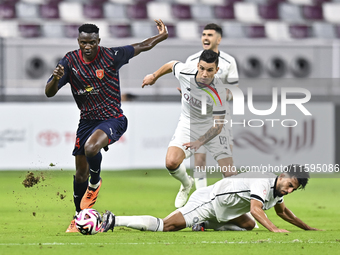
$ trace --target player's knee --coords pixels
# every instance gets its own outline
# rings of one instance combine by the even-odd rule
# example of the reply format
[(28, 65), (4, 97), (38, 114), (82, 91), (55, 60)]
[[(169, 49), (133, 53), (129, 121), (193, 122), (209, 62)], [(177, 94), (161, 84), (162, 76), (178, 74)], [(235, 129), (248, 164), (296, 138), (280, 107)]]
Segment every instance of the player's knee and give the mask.
[(99, 148), (96, 144), (90, 143), (86, 143), (84, 147), (85, 152), (85, 156), (88, 157), (94, 157), (97, 153), (98, 155), (99, 149)]
[(195, 154), (195, 165), (198, 166), (206, 166), (206, 159), (205, 154), (201, 154), (203, 155), (201, 155), (196, 156)]
[(245, 229), (249, 231), (249, 230), (253, 230), (254, 229), (256, 224), (255, 221), (251, 220), (249, 221), (243, 226)]
[(181, 163), (176, 160), (172, 159), (167, 159), (166, 162), (166, 167), (169, 171), (173, 171), (176, 170), (179, 166), (180, 164)]

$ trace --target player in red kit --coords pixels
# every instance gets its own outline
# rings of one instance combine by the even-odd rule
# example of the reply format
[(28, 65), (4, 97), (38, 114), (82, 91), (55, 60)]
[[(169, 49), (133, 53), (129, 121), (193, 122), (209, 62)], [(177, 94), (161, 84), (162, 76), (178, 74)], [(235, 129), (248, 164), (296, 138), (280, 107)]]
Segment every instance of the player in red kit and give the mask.
[[(123, 135), (127, 128), (127, 119), (123, 114), (121, 107), (121, 100), (119, 72), (120, 67), (128, 63), (130, 59), (137, 55), (141, 52), (150, 50), (161, 41), (165, 40), (168, 36), (167, 28), (161, 20), (155, 20), (159, 34), (147, 39), (142, 42), (130, 45), (118, 47), (108, 48), (100, 46), (99, 29), (95, 24), (84, 24), (78, 28), (79, 32), (78, 39), (79, 49), (68, 53), (60, 61), (48, 81), (45, 88), (45, 93), (47, 97), (53, 97), (65, 84), (70, 83), (72, 94), (80, 111), (80, 119), (77, 131), (76, 143), (73, 152), (75, 158), (76, 172), (73, 183), (74, 193), (74, 202), (76, 209), (76, 214), (83, 209), (92, 207), (96, 201), (102, 182), (100, 175), (102, 155), (100, 151), (103, 147), (106, 151), (109, 145), (117, 141)], [(73, 219), (66, 232), (77, 232)], [(89, 181), (89, 174), (91, 177)]]

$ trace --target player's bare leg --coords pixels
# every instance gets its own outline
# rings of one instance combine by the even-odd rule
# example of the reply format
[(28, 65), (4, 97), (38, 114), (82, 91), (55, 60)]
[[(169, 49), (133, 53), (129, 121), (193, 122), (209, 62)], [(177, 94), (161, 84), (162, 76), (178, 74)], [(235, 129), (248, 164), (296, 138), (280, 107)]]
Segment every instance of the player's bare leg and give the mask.
[(239, 227), (240, 228), (247, 230), (252, 230), (255, 226), (256, 223), (254, 219), (250, 217), (249, 216), (248, 214), (244, 214), (234, 219), (227, 222), (227, 224), (233, 224)]
[(173, 146), (169, 146), (166, 157), (166, 167), (171, 175), (176, 179), (180, 181), (181, 182), (181, 186), (179, 191), (176, 197), (175, 203), (175, 207), (178, 208), (182, 207), (186, 202), (190, 191), (192, 187), (194, 182), (192, 178), (187, 174), (186, 169), (183, 163), (183, 161), (185, 158), (185, 154), (183, 150), (181, 148)]
[(194, 156), (195, 163), (195, 167), (193, 172), (195, 183), (196, 190), (203, 187), (206, 187), (207, 185), (206, 168), (205, 170), (206, 164), (206, 154), (204, 153), (195, 153)]
[(194, 225), (193, 228), (194, 231), (203, 231), (206, 229), (212, 229), (218, 231), (248, 231), (253, 229), (256, 225), (256, 223), (254, 219), (247, 214), (244, 214), (234, 219), (227, 222), (219, 222), (210, 220), (208, 221), (202, 222), (204, 223)]
[(238, 174), (237, 173), (236, 169), (233, 168), (233, 158), (231, 157), (227, 157), (229, 158), (223, 158), (217, 161), (222, 170), (223, 168), (223, 173), (222, 171), (223, 177), (228, 177), (234, 175)]
[(164, 227), (163, 225), (163, 230), (164, 232), (171, 231), (178, 231), (182, 229), (186, 228), (186, 223), (184, 218), (181, 212), (176, 210), (163, 219)]

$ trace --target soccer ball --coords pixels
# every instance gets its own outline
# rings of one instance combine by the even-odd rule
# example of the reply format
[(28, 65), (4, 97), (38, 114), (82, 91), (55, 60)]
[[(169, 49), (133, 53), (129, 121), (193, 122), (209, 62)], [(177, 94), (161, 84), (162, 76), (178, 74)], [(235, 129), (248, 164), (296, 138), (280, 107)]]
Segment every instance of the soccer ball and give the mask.
[(102, 226), (102, 218), (99, 212), (94, 209), (85, 209), (80, 212), (76, 217), (75, 219), (76, 227), (81, 234), (86, 235), (93, 235), (99, 232)]

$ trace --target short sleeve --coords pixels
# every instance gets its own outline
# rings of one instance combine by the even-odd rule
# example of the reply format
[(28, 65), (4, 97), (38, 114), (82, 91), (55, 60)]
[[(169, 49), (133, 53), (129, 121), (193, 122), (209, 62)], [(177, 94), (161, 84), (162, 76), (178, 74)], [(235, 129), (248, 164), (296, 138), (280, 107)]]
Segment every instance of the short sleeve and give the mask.
[(176, 64), (175, 62), (173, 66), (172, 70), (173, 68), (173, 73), (176, 78), (179, 79), (180, 74), (183, 69), (185, 68), (185, 64), (181, 62), (176, 62)]
[(253, 199), (257, 200), (263, 203), (264, 205), (266, 195), (270, 192), (270, 186), (268, 182), (262, 180), (256, 179), (255, 178), (253, 182), (250, 186), (250, 198)]
[(118, 69), (123, 66), (123, 65), (128, 63), (130, 59), (134, 56), (134, 47), (130, 45), (128, 45), (126, 46), (120, 47), (110, 48), (113, 53), (114, 60), (116, 65), (115, 67)]
[(280, 204), (284, 202), (284, 198), (282, 197), (281, 196), (280, 200), (277, 201), (277, 204)]
[(239, 76), (238, 75), (237, 65), (235, 59), (233, 58), (230, 65), (228, 75), (226, 78), (226, 82), (231, 85), (238, 85)]

